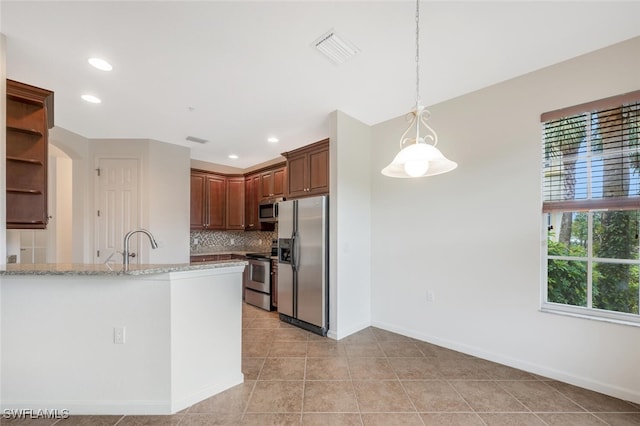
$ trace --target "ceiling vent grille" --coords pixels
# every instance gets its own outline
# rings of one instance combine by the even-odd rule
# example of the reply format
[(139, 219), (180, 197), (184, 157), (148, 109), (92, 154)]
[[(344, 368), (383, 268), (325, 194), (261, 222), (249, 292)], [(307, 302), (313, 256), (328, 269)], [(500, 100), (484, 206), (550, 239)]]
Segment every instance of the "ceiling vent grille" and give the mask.
[(208, 143), (209, 141), (205, 139), (196, 137), (194, 136), (187, 136), (186, 139), (188, 141), (194, 142), (202, 144)]
[(313, 46), (333, 62), (337, 64), (341, 64), (357, 54), (360, 50), (350, 42), (337, 35), (333, 29), (332, 29), (321, 36), (313, 42)]

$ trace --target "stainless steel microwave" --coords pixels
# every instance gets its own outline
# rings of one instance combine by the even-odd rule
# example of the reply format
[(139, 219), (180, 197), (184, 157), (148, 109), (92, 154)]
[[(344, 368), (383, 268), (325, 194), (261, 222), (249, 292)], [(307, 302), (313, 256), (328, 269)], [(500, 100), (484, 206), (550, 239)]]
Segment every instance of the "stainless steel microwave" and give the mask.
[(278, 202), (283, 201), (283, 198), (272, 199), (264, 200), (259, 203), (258, 214), (259, 221), (262, 222), (274, 223), (277, 222), (278, 212)]

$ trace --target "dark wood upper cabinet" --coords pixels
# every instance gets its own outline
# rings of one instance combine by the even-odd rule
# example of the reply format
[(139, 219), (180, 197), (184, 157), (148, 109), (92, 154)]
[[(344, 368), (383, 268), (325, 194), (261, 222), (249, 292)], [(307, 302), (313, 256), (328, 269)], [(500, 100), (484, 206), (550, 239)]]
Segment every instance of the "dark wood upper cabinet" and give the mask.
[[(263, 168), (246, 175), (225, 175), (197, 169), (191, 169), (191, 193), (190, 210), (191, 230), (254, 230), (271, 231), (275, 230), (275, 224), (260, 222), (258, 215), (258, 208), (260, 201), (264, 198), (282, 197), (284, 193), (286, 170), (283, 162), (278, 164)], [(270, 197), (262, 197), (263, 189), (274, 195)]]
[(276, 224), (267, 222), (260, 222), (258, 213), (260, 200), (282, 197), (284, 196), (284, 189), (286, 172), (285, 163), (280, 163), (258, 170), (254, 171), (245, 176), (245, 230), (252, 230), (273, 231)]
[(227, 177), (227, 192), (226, 225), (226, 229), (231, 230), (243, 230), (245, 226), (245, 199), (245, 181), (244, 177)]
[(45, 229), (48, 221), (47, 198), (48, 130), (53, 126), (53, 92), (11, 80), (7, 80), (6, 115), (6, 224), (8, 229)]
[(191, 174), (190, 203), (190, 226), (192, 230), (221, 230), (225, 228), (226, 222), (226, 178), (223, 176), (212, 174), (202, 171), (192, 170)]
[(261, 184), (260, 183), (261, 191), (261, 198), (263, 199), (284, 197), (285, 187), (286, 167), (279, 167), (279, 168), (263, 172), (260, 176)]
[(205, 200), (205, 189), (206, 175), (192, 172), (190, 182), (190, 226), (192, 230), (201, 229), (206, 229), (205, 217), (206, 213)]
[(287, 176), (286, 183), (286, 198), (298, 198), (316, 195), (323, 195), (329, 193), (329, 138), (310, 145), (288, 152), (282, 154), (287, 160), (286, 172)]
[(245, 230), (260, 230), (260, 224), (258, 216), (258, 209), (259, 197), (260, 181), (261, 175), (259, 173), (245, 176)]
[(212, 175), (208, 175), (206, 179), (206, 185), (205, 189), (206, 195), (207, 213), (206, 217), (207, 221), (207, 229), (212, 230), (224, 230), (226, 226), (226, 179), (224, 176)]

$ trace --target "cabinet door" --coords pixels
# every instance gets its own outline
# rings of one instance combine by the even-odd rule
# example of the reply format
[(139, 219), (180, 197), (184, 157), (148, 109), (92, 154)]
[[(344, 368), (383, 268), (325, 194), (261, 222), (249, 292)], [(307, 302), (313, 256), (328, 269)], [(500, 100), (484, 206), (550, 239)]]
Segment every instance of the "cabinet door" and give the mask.
[(263, 199), (269, 198), (273, 198), (274, 195), (273, 190), (273, 171), (269, 171), (261, 174), (260, 181), (260, 194)]
[(310, 194), (325, 194), (329, 192), (329, 150), (321, 150), (309, 153), (308, 162), (309, 160), (309, 185), (307, 191)]
[(245, 230), (260, 230), (260, 223), (258, 219), (258, 202), (259, 202), (261, 187), (260, 189), (261, 177), (259, 173), (255, 175), (246, 176), (245, 189), (245, 209), (248, 209), (245, 213), (246, 218), (245, 221)]
[(307, 168), (307, 155), (305, 154), (298, 156), (289, 158), (287, 162), (288, 179), (287, 196), (290, 197), (298, 197), (307, 195), (306, 189), (308, 185), (307, 184), (308, 175)]
[(205, 175), (191, 173), (190, 195), (190, 226), (192, 230), (199, 229), (205, 229), (206, 224), (205, 219), (206, 204), (205, 203), (205, 187), (206, 179)]
[(225, 226), (226, 206), (226, 178), (222, 176), (211, 175), (207, 175), (206, 180), (206, 203), (207, 207), (206, 222), (206, 229), (224, 230)]
[(247, 176), (245, 179), (245, 192), (244, 196), (245, 212), (245, 230), (251, 230), (255, 229), (256, 221), (254, 221), (254, 216), (257, 218), (255, 207), (255, 203), (253, 201), (254, 195), (253, 180), (253, 176)]
[(233, 230), (244, 230), (244, 224), (244, 178), (240, 177), (241, 178), (227, 178), (227, 206), (226, 210), (227, 214), (226, 229)]
[(273, 171), (273, 193), (275, 197), (284, 197), (285, 190), (286, 174), (286, 168), (282, 167)]

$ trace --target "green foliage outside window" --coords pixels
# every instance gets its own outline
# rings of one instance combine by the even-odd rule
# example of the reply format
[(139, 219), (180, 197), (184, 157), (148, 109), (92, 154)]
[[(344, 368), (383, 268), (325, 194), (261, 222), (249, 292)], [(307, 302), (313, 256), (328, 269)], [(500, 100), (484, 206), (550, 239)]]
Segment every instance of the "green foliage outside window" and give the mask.
[[(548, 264), (548, 302), (566, 304), (576, 306), (587, 306), (587, 261), (553, 259), (549, 259)], [(564, 243), (548, 240), (548, 254), (557, 256), (586, 257), (586, 250), (580, 246), (573, 246), (569, 248)]]

